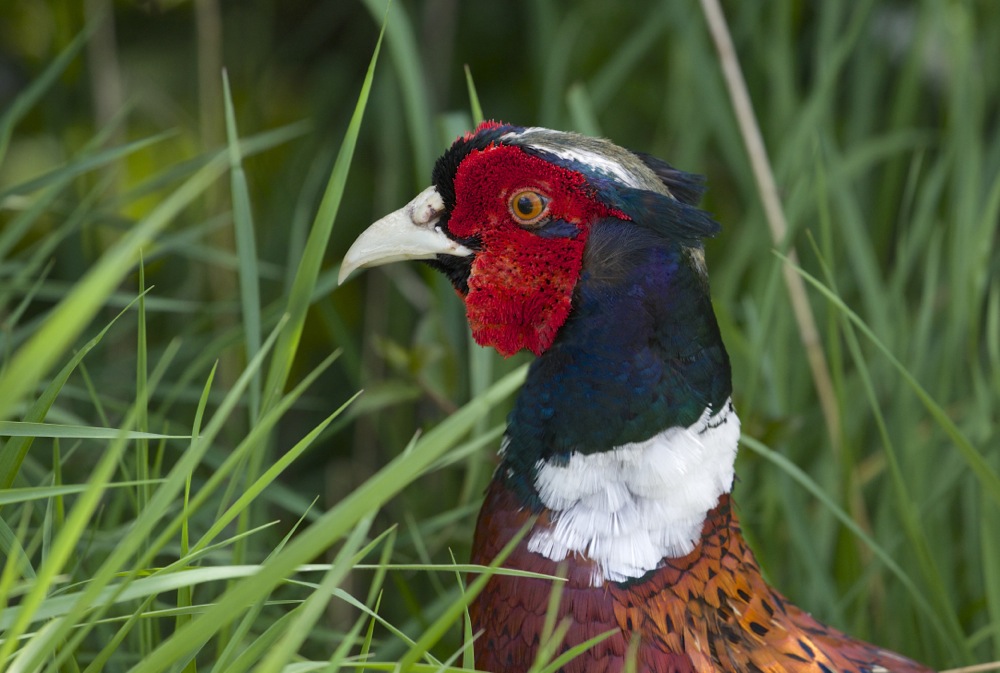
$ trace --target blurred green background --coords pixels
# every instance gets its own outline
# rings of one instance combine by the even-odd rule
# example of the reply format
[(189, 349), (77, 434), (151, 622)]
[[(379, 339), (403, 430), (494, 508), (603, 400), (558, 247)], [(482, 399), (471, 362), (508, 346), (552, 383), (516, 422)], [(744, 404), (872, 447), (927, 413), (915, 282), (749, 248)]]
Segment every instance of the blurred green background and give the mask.
[[(321, 269), (305, 290), (311, 304), (287, 379), (273, 392), (257, 376), (189, 475), (194, 494), (259, 423), (270, 398), (316, 373), (316, 380), (198, 510), (184, 515), (182, 495), (161, 504), (197, 536), (273, 462), (361, 388), (364, 394), (240, 512), (228, 536), (280, 521), (184, 566), (259, 564), (402, 452), (415, 433), (435, 426), (528, 358), (503, 359), (470, 343), (460, 303), (445, 280), (416, 263), (367, 272), (336, 288), (338, 260), (359, 231), (427, 186), (434, 158), (473, 122), (464, 66), (468, 67), (486, 117), (600, 135), (708, 177), (705, 205), (725, 227), (706, 247), (715, 305), (734, 364), (734, 390), (746, 436), (735, 493), (744, 527), (771, 582), (821, 620), (941, 668), (1000, 659), (1000, 256), (997, 252), (1000, 205), (1000, 6), (988, 0), (723, 2), (789, 220), (789, 241), (773, 242), (698, 0), (482, 2), (383, 0), (4, 1), (0, 13), (0, 377), (43, 351), (48, 359), (0, 404), (0, 421), (26, 420), (61, 367), (146, 287), (145, 305), (128, 310), (57, 390), (45, 421), (91, 427), (120, 427), (132, 408), (145, 409), (135, 427), (162, 434), (191, 434), (200, 401), (215, 409), (288, 306), (321, 200), (357, 103), (384, 18), (388, 21), (360, 134)], [(342, 642), (351, 657), (368, 650), (355, 606), (289, 577), (264, 599), (234, 608), (206, 643), (171, 646), (173, 634), (238, 580), (200, 585), (194, 597), (166, 592), (109, 605), (105, 621), (79, 613), (79, 639), (49, 641), (37, 670), (124, 670), (155, 659), (149, 670), (247, 670), (265, 660), (266, 650), (233, 664), (241, 646), (283, 638), (314, 595), (322, 608), (280, 665), (326, 660)], [(411, 484), (384, 506), (366, 499), (375, 521), (363, 540), (397, 526), (366, 560), (424, 564), (465, 561), (481, 492), (489, 478), (506, 403), (500, 403), (460, 438), (483, 438)], [(84, 276), (181, 189), (182, 182), (228, 146), (222, 68), (231, 84), (235, 129), (258, 144), (244, 147), (237, 178), (208, 181), (142, 246), (143, 280), (132, 257), (82, 325), (65, 329), (66, 343), (35, 339)], [(152, 572), (185, 556), (180, 536), (111, 566), (107, 559), (159, 488), (151, 483), (101, 491), (93, 519), (73, 533), (72, 558), (51, 567), (64, 578), (38, 594), (43, 607), (97, 573)], [(460, 594), (453, 572), (357, 570), (338, 578), (337, 587), (372, 607), (381, 587), (380, 615), (417, 641)], [(52, 551), (52, 539), (76, 501), (39, 493), (2, 505), (3, 603), (12, 616)], [(30, 445), (3, 427), (12, 484), (23, 489), (84, 482), (113, 442), (22, 428)], [(829, 366), (838, 419), (832, 427), (823, 416), (775, 254), (791, 247), (826, 291), (811, 286), (809, 297)], [(159, 477), (180, 460), (182, 446), (160, 436), (115, 458), (115, 481)], [(379, 623), (368, 644), (378, 661), (395, 661), (413, 649), (400, 634)], [(460, 647), (462, 622), (454, 620), (432, 654), (443, 660)], [(173, 358), (145, 405), (145, 373), (169, 353)], [(27, 646), (7, 640), (0, 669)], [(211, 395), (201, 393), (213, 362), (219, 363)], [(41, 638), (41, 616), (22, 632)], [(328, 369), (317, 368), (337, 348), (342, 354)]]

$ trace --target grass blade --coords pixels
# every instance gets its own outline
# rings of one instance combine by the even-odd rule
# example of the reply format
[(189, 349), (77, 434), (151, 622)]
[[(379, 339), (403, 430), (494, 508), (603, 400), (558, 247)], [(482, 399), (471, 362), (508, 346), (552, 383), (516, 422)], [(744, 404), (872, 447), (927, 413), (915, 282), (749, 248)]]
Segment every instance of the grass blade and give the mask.
[[(225, 113), (231, 181), (231, 193), (237, 257), (238, 261), (241, 311), (246, 348), (246, 358), (251, 359), (261, 348), (261, 324), (259, 278), (254, 224), (248, 186), (242, 163), (239, 140), (228, 76), (224, 70), (223, 75)], [(254, 377), (249, 389), (249, 414), (251, 423), (259, 416), (261, 399), (261, 382), (259, 374)]]
[(67, 68), (83, 47), (96, 27), (96, 24), (90, 24), (75, 37), (51, 64), (22, 92), (17, 96), (0, 118), (0, 166), (3, 163), (15, 126), (45, 94)]
[(198, 171), (130, 231), (118, 242), (114, 244), (55, 308), (41, 327), (13, 356), (8, 367), (0, 375), (0, 420), (6, 420), (22, 397), (35, 386), (78, 336), (119, 283), (138, 260), (139, 251), (185, 207), (213, 183), (225, 169), (224, 156), (218, 155)]
[(264, 408), (269, 408), (284, 387), (300, 341), (311, 296), (316, 284), (329, 238), (342, 198), (347, 177), (374, 77), (374, 73), (385, 30), (383, 26), (368, 68), (362, 89), (309, 235), (305, 249), (305, 254), (298, 267), (288, 299), (287, 311), (290, 317), (288, 328), (276, 346), (267, 378)]

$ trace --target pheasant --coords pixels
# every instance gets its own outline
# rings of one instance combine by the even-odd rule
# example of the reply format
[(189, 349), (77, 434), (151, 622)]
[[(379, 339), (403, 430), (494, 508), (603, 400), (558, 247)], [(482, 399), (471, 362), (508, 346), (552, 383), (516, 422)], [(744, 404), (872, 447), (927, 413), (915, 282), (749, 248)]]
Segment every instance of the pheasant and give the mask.
[[(562, 666), (566, 672), (713, 672), (918, 673), (932, 669), (821, 624), (768, 585), (743, 537), (730, 497), (740, 425), (733, 403), (730, 365), (711, 304), (702, 240), (718, 233), (721, 227), (697, 205), (702, 192), (700, 179), (655, 158), (578, 134), (488, 121), (455, 141), (433, 166), (432, 185), (398, 211), (374, 223), (351, 245), (340, 270), (341, 283), (356, 268), (403, 260), (423, 260), (447, 275), (463, 301), (474, 340), (507, 356), (527, 348), (536, 355), (509, 417), (496, 468), (477, 521), (471, 561), (487, 565), (526, 524), (531, 527), (504, 563), (506, 567), (564, 576), (555, 622), (567, 624), (561, 652), (604, 634), (605, 638)], [(496, 575), (470, 606), (477, 669), (499, 673), (527, 672), (537, 657), (553, 584), (550, 580)]]

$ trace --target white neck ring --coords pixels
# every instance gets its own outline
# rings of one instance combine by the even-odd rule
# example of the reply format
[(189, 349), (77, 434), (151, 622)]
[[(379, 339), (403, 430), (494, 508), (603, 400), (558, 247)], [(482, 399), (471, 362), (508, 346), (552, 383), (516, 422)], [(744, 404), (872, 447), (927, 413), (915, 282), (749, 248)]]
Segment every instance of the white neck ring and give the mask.
[(544, 506), (553, 512), (553, 526), (533, 531), (527, 549), (559, 562), (571, 555), (580, 555), (597, 563), (592, 583), (597, 587), (607, 581), (621, 582), (640, 577), (660, 566), (663, 559), (681, 557), (691, 552), (700, 538), (707, 513), (716, 505), (720, 496), (731, 491), (740, 427), (732, 402), (728, 399), (714, 415), (710, 406), (691, 427), (671, 427), (642, 442), (626, 444), (597, 454), (574, 454), (563, 464), (538, 461), (535, 487)]

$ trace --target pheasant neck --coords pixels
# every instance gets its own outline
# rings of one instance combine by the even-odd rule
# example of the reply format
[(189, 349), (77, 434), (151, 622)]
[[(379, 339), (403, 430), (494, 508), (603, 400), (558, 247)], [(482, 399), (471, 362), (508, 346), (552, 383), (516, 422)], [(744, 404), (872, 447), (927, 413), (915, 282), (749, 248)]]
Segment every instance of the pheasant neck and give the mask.
[[(551, 512), (551, 525), (536, 528), (529, 540), (529, 549), (555, 561), (577, 554), (595, 563), (594, 582), (630, 580), (656, 568), (664, 558), (681, 557), (693, 550), (708, 511), (730, 490), (740, 424), (730, 401), (730, 368), (711, 306), (699, 251), (667, 245), (654, 236), (610, 225), (594, 227), (572, 313), (553, 345), (534, 362), (511, 416), (497, 477), (534, 512)], [(615, 246), (603, 246), (604, 236), (615, 240)]]

